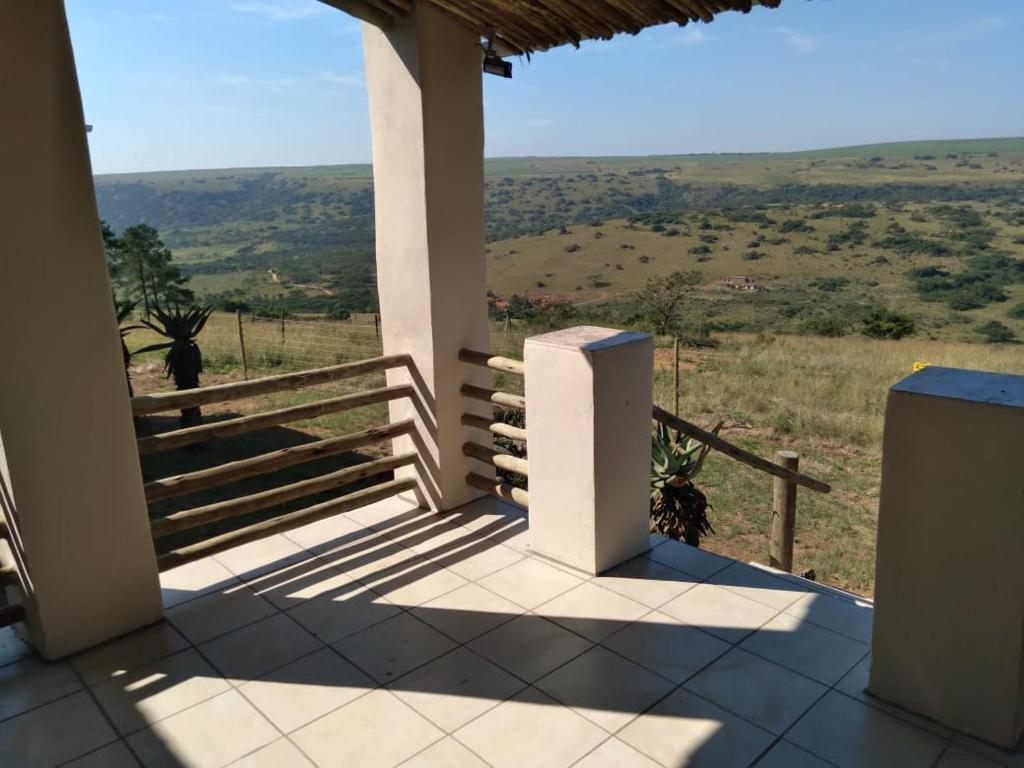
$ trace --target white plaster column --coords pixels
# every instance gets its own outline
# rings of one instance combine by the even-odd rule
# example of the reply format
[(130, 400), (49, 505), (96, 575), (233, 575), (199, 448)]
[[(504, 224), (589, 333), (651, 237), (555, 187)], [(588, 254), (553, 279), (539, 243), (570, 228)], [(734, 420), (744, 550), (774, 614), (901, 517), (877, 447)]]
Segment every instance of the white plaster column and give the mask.
[(886, 409), (878, 535), (872, 663), (868, 690), (878, 697), (1004, 747), (1015, 747), (1024, 735), (1024, 413), (1024, 377), (929, 366), (891, 388)]
[[(433, 509), (449, 509), (481, 495), (464, 483), (469, 470), (486, 473), (490, 470), (461, 455), (465, 440), (490, 443), (490, 435), (460, 425), (464, 410), (490, 415), (490, 407), (464, 399), (458, 391), (463, 383), (490, 386), (490, 372), (458, 362), (459, 348), (489, 349), (484, 236), (482, 58), (478, 35), (428, 4), (416, 3), (412, 12), (386, 30), (364, 23), (364, 47), (373, 141), (377, 273), (384, 352), (412, 354), (413, 370), (388, 371), (390, 384), (412, 381), (418, 392), (417, 402), (395, 401), (389, 406), (392, 420), (415, 416), (418, 424), (417, 446), (423, 461), (418, 469), (423, 501)], [(395, 451), (410, 450), (412, 438), (396, 439)]]
[(525, 364), (530, 507), (529, 514), (530, 547), (534, 552), (595, 575), (649, 549), (649, 518), (653, 357), (654, 343), (651, 335), (593, 327), (578, 327), (527, 338), (525, 345)]
[(0, 326), (4, 333), (0, 386), (0, 505), (13, 526), (29, 574), (26, 602), (31, 639), (45, 657), (59, 657), (155, 621), (161, 616), (160, 592), (114, 312), (99, 227), (82, 107), (63, 5), (59, 0), (0, 3), (0, 161), (4, 181), (0, 188)]

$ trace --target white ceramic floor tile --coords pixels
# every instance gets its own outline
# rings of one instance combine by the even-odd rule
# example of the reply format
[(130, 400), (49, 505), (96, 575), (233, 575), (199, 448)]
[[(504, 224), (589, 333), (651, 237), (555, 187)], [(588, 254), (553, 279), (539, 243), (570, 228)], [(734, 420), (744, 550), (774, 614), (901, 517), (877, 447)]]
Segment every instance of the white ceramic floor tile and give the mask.
[(411, 521), (430, 520), (435, 518), (435, 514), (427, 510), (418, 508), (414, 503), (399, 497), (393, 497), (377, 502), (363, 506), (346, 513), (346, 517), (363, 526), (378, 530), (388, 530), (393, 531), (402, 525), (409, 525)]
[(401, 612), (400, 608), (370, 589), (356, 582), (352, 582), (314, 599), (303, 602), (288, 611), (289, 615), (324, 642), (331, 643), (381, 622)]
[(756, 768), (831, 768), (831, 764), (783, 740), (779, 740), (756, 764)]
[(723, 587), (704, 583), (698, 585), (662, 607), (661, 612), (732, 643), (738, 642), (774, 617), (778, 610), (758, 602), (750, 600)]
[(951, 745), (942, 756), (934, 768), (1000, 768), (1000, 763), (994, 762), (978, 754), (971, 752), (956, 745)]
[(742, 643), (742, 648), (829, 685), (833, 685), (851, 670), (868, 652), (869, 646), (784, 613), (779, 615)]
[(63, 765), (62, 768), (139, 768), (139, 764), (124, 742), (117, 741)]
[(596, 584), (625, 596), (651, 608), (657, 608), (695, 586), (698, 582), (694, 577), (654, 561), (645, 555), (629, 561), (592, 580)]
[(826, 687), (794, 672), (737, 648), (724, 655), (685, 684), (686, 689), (775, 734), (781, 734), (811, 707), (827, 691)]
[(785, 610), (798, 618), (803, 619), (864, 643), (870, 643), (873, 618), (873, 610), (870, 602), (864, 601), (842, 599), (818, 593), (813, 593), (805, 596)]
[(361, 671), (329, 649), (323, 649), (280, 668), (257, 680), (247, 683), (239, 688), (240, 692), (275, 725), (283, 732), (289, 733), (354, 700), (374, 687), (374, 682)]
[(247, 586), (237, 582), (220, 591), (210, 593), (196, 599), (176, 606), (166, 611), (166, 618), (193, 644), (200, 643), (265, 617), (276, 611), (273, 605), (257, 595)]
[(430, 561), (417, 559), (410, 567), (398, 573), (390, 573), (382, 578), (378, 575), (362, 579), (362, 581), (397, 605), (409, 607), (420, 605), (467, 584), (467, 580), (449, 570), (441, 568)]
[(680, 622), (667, 614), (652, 612), (602, 641), (603, 645), (641, 665), (677, 683), (681, 683), (727, 651), (731, 647), (728, 643)]
[(574, 764), (574, 768), (658, 768), (658, 764), (623, 742), (613, 736), (578, 762)]
[(280, 570), (290, 565), (311, 559), (313, 555), (285, 536), (278, 534), (253, 541), (216, 554), (214, 558), (239, 578), (249, 580), (267, 573)]
[(536, 687), (566, 705), (609, 732), (615, 732), (674, 688), (675, 684), (601, 647), (596, 647), (535, 682)]
[(351, 575), (338, 570), (330, 564), (321, 560), (299, 562), (282, 570), (263, 575), (250, 581), (249, 586), (259, 595), (268, 600), (281, 610), (289, 610), (318, 597), (345, 592), (354, 581)]
[(471, 648), (490, 660), (519, 677), (531, 682), (553, 670), (591, 647), (591, 642), (542, 617), (527, 613), (495, 629), (470, 643)]
[(535, 613), (544, 616), (597, 643), (648, 612), (648, 607), (589, 582), (585, 583), (535, 609)]
[(716, 573), (707, 582), (717, 584), (750, 599), (780, 610), (787, 608), (808, 594), (806, 590), (788, 581), (776, 577), (765, 571), (740, 563), (734, 564)]
[(495, 768), (563, 768), (571, 765), (591, 751), (607, 738), (607, 733), (589, 721), (535, 689), (529, 688), (468, 724), (455, 733), (455, 737)]
[(164, 607), (168, 609), (211, 592), (224, 590), (239, 583), (239, 579), (215, 559), (208, 557), (166, 571), (160, 574), (160, 582)]
[(668, 540), (654, 548), (648, 555), (652, 560), (692, 575), (701, 580), (706, 579), (729, 565), (734, 561), (688, 545), (678, 541)]
[(381, 683), (386, 683), (452, 650), (456, 645), (454, 641), (408, 613), (404, 612), (386, 621), (343, 639), (332, 645), (336, 650)]
[(231, 682), (238, 684), (253, 679), (324, 646), (322, 643), (290, 617), (284, 614), (278, 613), (198, 646), (198, 650)]
[(326, 552), (349, 545), (370, 533), (345, 514), (340, 514), (285, 532), (283, 535), (303, 548), (316, 553)]
[[(511, 565), (523, 559), (524, 555), (502, 544), (477, 538), (475, 542), (454, 551), (438, 551), (422, 553), (440, 566), (447, 568), (465, 578), (474, 581)], [(474, 536), (478, 536), (477, 532), (468, 532), (464, 529), (460, 529), (464, 535), (468, 534), (471, 542)]]
[(0, 721), (72, 693), (84, 687), (69, 665), (63, 662), (47, 663), (33, 657), (0, 667)]
[(230, 686), (211, 665), (194, 650), (189, 649), (114, 678), (94, 688), (94, 694), (112, 721), (121, 733), (130, 733), (226, 691)]
[(487, 764), (459, 742), (449, 736), (435, 743), (406, 762), (402, 763), (402, 768), (488, 768)]
[(665, 766), (688, 766), (694, 768), (747, 768), (772, 742), (774, 737), (769, 733), (685, 690), (679, 690), (631, 723), (617, 735), (620, 739)]
[(220, 768), (278, 739), (281, 735), (236, 690), (230, 690), (216, 697), (159, 722), (128, 737), (129, 744), (146, 768)]
[(8, 664), (33, 655), (32, 648), (17, 632), (14, 626), (0, 628), (0, 666)]
[(116, 735), (88, 693), (81, 691), (9, 719), (0, 722), (0, 765), (15, 767), (48, 768), (86, 754), (116, 740)]
[(308, 760), (295, 745), (286, 739), (280, 739), (253, 752), (237, 761), (230, 764), (230, 768), (314, 768), (313, 763)]
[(964, 749), (1006, 768), (1024, 768), (1024, 743), (1013, 753), (1003, 750), (992, 745), (961, 733), (956, 733), (953, 738), (953, 746)]
[(583, 583), (581, 579), (533, 558), (527, 558), (477, 581), (480, 585), (527, 609), (532, 609)]
[(508, 698), (524, 687), (523, 683), (491, 663), (466, 648), (460, 648), (400, 678), (388, 686), (400, 699), (447, 732), (452, 732), (474, 718)]
[(88, 685), (95, 685), (134, 669), (174, 654), (188, 647), (189, 643), (170, 623), (163, 621), (74, 656), (70, 662)]
[(384, 768), (397, 765), (421, 751), (444, 736), (443, 732), (387, 691), (378, 689), (316, 721), (294, 733), (291, 739), (321, 768), (354, 768), (358, 766), (371, 766)]
[(412, 610), (413, 615), (428, 623), (440, 631), (460, 642), (466, 642), (522, 614), (524, 610), (516, 604), (480, 586), (470, 583)]
[(911, 768), (915, 766), (933, 766), (946, 745), (945, 740), (837, 692), (831, 691), (786, 734), (786, 740), (843, 768)]

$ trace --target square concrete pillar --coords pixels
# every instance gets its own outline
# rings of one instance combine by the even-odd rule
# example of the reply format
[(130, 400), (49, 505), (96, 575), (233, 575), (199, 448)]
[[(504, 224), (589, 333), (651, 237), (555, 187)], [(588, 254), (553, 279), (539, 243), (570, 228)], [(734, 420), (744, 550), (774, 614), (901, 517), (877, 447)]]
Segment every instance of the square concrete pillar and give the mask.
[(0, 378), (0, 508), (13, 529), (18, 559), (27, 567), (26, 606), (32, 642), (45, 657), (59, 657), (155, 621), (161, 617), (160, 592), (116, 322), (103, 251), (79, 91), (63, 6), (59, 0), (0, 3), (0, 102), (6, 109), (0, 128), (0, 165), (4, 170), (4, 184), (0, 185), (0, 216), (5, 239), (0, 254), (0, 327), (5, 330)]
[(592, 574), (600, 573), (649, 549), (649, 522), (653, 356), (654, 344), (652, 335), (594, 327), (578, 327), (528, 338), (525, 343), (525, 365), (530, 508), (529, 513), (530, 547), (534, 552)]
[[(427, 3), (416, 3), (410, 13), (385, 30), (364, 23), (364, 47), (373, 142), (377, 274), (385, 354), (406, 353), (413, 357), (412, 370), (388, 371), (389, 385), (411, 382), (418, 392), (415, 402), (395, 401), (389, 405), (392, 420), (415, 417), (418, 429), (415, 439), (423, 462), (417, 469), (423, 499), (434, 509), (450, 509), (481, 495), (464, 482), (468, 470), (493, 474), (493, 470), (461, 455), (464, 441), (488, 442), (491, 438), (460, 424), (464, 410), (491, 416), (489, 405), (467, 401), (459, 392), (462, 383), (490, 386), (490, 372), (458, 362), (460, 348), (489, 350), (484, 233), (484, 144), (481, 69), (482, 55), (477, 34)], [(397, 438), (395, 451), (410, 450), (414, 438)]]
[(930, 366), (891, 388), (886, 410), (878, 536), (872, 663), (869, 691), (876, 696), (1006, 748), (1020, 743), (1024, 720), (1024, 377)]

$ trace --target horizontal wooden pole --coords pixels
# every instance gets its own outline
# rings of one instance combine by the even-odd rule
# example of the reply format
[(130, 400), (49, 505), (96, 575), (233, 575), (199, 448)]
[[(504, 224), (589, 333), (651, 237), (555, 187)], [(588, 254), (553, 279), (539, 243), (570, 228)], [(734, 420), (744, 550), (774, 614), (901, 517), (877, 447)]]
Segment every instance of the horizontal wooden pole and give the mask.
[(259, 539), (299, 527), (385, 499), (415, 488), (417, 483), (414, 477), (391, 481), (360, 490), (332, 500), (279, 516), (168, 552), (158, 557), (158, 570), (163, 571)]
[(512, 407), (525, 410), (526, 406), (526, 402), (525, 397), (491, 389), (471, 385), (467, 384), (463, 384), (459, 392), (464, 396), (489, 403), (506, 407)]
[(514, 503), (525, 508), (529, 508), (529, 496), (528, 491), (495, 480), (473, 472), (466, 474), (466, 483), (470, 486), (506, 501)]
[(409, 433), (413, 430), (414, 423), (411, 418), (379, 427), (374, 427), (345, 435), (295, 446), (193, 472), (160, 479), (147, 483), (145, 489), (147, 503), (188, 494), (286, 468), (294, 465), (337, 455), (385, 440)]
[(521, 376), (525, 374), (524, 363), (521, 361), (488, 353), (465, 349), (461, 349), (459, 353), (459, 361)]
[(202, 406), (284, 391), (297, 389), (411, 364), (411, 356), (402, 354), (378, 357), (360, 361), (322, 368), (188, 390), (166, 392), (136, 396), (131, 399), (133, 415), (142, 415), (184, 408)]
[(491, 432), (492, 434), (514, 440), (526, 442), (527, 438), (527, 433), (525, 429), (519, 428), (475, 414), (468, 413), (464, 413), (461, 418), (461, 423), (464, 425)]
[(831, 486), (813, 478), (778, 465), (731, 443), (718, 436), (672, 414), (658, 406), (654, 406), (653, 418), (669, 427), (697, 440), (738, 461), (761, 471), (821, 493), (830, 493)]
[(524, 476), (528, 476), (528, 464), (527, 460), (472, 442), (465, 442), (463, 446), (463, 455), (490, 464), (500, 469)]
[(232, 517), (243, 515), (297, 499), (342, 487), (351, 483), (391, 471), (399, 467), (413, 465), (418, 457), (414, 451), (371, 461), (319, 476), (269, 489), (264, 491), (178, 512), (150, 521), (153, 538), (158, 539), (186, 530)]
[(14, 604), (0, 607), (0, 627), (4, 627), (9, 626), (24, 620), (25, 616), (25, 610), (23, 606), (19, 604)]
[(406, 384), (366, 391), (248, 416), (173, 431), (137, 439), (139, 455), (144, 455), (284, 424), (410, 396), (414, 394), (413, 388)]

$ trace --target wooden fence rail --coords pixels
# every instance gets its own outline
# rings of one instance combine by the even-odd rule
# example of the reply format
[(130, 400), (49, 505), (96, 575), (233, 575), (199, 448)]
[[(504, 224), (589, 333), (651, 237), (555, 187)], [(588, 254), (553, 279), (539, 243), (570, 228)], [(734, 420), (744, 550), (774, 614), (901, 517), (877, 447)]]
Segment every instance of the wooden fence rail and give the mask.
[(526, 408), (526, 401), (525, 397), (509, 393), (467, 384), (463, 384), (460, 390), (461, 395), (484, 402), (505, 407), (511, 407), (523, 410)]
[(527, 433), (525, 429), (516, 427), (493, 419), (475, 414), (468, 413), (464, 413), (461, 418), (461, 423), (464, 425), (491, 432), (492, 434), (513, 440), (525, 442), (527, 439)]
[(136, 396), (131, 399), (133, 415), (137, 416), (178, 409), (202, 406), (312, 386), (411, 364), (411, 356), (402, 354), (385, 356), (322, 368), (261, 378), (249, 381), (235, 382), (189, 390), (166, 392)]
[(466, 349), (461, 349), (459, 353), (459, 360), (471, 364), (521, 376), (525, 374), (524, 363), (521, 361), (488, 353)]
[(526, 459), (519, 458), (495, 449), (473, 442), (465, 442), (463, 446), (463, 455), (492, 465), (497, 468), (523, 476), (528, 476), (528, 463)]
[(333, 456), (412, 432), (414, 425), (413, 419), (406, 419), (380, 427), (374, 427), (345, 435), (290, 447), (204, 469), (151, 481), (145, 485), (147, 503), (181, 496), (286, 468), (298, 464)]
[(503, 483), (492, 478), (488, 478), (477, 473), (470, 472), (466, 476), (466, 483), (472, 487), (476, 488), (505, 501), (509, 501), (528, 509), (529, 505), (529, 496), (528, 491)]

